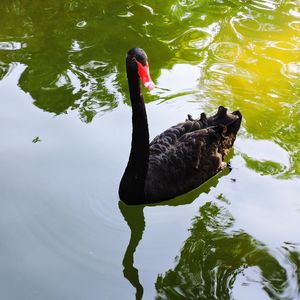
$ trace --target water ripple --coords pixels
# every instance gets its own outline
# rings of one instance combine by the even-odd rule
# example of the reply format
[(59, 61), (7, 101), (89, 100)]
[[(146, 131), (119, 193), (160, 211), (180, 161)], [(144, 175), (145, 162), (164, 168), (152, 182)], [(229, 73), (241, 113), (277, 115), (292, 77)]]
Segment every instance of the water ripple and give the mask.
[(190, 28), (171, 40), (165, 41), (168, 44), (174, 44), (179, 45), (176, 47), (184, 46), (184, 47), (201, 49), (209, 45), (209, 44), (212, 40), (211, 34), (207, 29), (201, 28)]
[(297, 51), (299, 50), (299, 46), (294, 43), (286, 41), (268, 41), (270, 42), (266, 42), (265, 44), (267, 47), (274, 48), (281, 50), (288, 51)]
[(300, 21), (293, 21), (289, 23), (290, 28), (291, 28), (297, 31), (300, 31)]
[(213, 23), (206, 27), (193, 27), (188, 29), (183, 32), (181, 32), (176, 36), (171, 39), (167, 40), (165, 39), (161, 41), (167, 44), (172, 50), (177, 52), (176, 56), (179, 58), (190, 61), (199, 61), (199, 57), (203, 58), (205, 54), (203, 50), (207, 48), (213, 41), (220, 29), (219, 23)]
[(119, 14), (118, 17), (125, 18), (129, 18), (134, 16), (134, 14), (128, 11), (129, 12), (127, 12), (123, 14)]
[(223, 16), (229, 14), (231, 12), (232, 8), (233, 7), (220, 3), (210, 3), (207, 9), (207, 12), (215, 15), (219, 15)]
[(187, 7), (192, 6), (197, 2), (194, 0), (179, 0), (179, 2), (178, 2), (180, 6)]
[(2, 41), (4, 42), (0, 42), (0, 50), (9, 50), (7, 51), (19, 50), (23, 48), (26, 48), (27, 46), (27, 44), (25, 43), (10, 41)]
[[(126, 230), (122, 221), (122, 218), (120, 214), (114, 210), (115, 207), (111, 205), (112, 204), (108, 201), (102, 201), (96, 197), (94, 198), (90, 198), (89, 204), (89, 208), (90, 212), (102, 222), (105, 227), (111, 230), (116, 231), (122, 230), (122, 231)], [(114, 198), (115, 195), (111, 195), (111, 198)]]
[(15, 68), (20, 64), (17, 63), (13, 63), (7, 64), (3, 62), (0, 61), (0, 80), (1, 80), (10, 75)]
[(263, 10), (272, 11), (277, 9), (280, 4), (280, 1), (270, 0), (253, 0), (251, 4), (249, 4), (253, 7)]
[(78, 22), (76, 25), (78, 28), (82, 28), (86, 27), (87, 23), (87, 22), (83, 20), (83, 21)]
[(242, 15), (243, 16), (235, 17), (231, 18), (230, 22), (231, 26), (235, 33), (238, 38), (241, 39), (243, 38), (243, 34), (241, 33), (247, 34), (249, 30), (250, 31), (259, 31), (261, 28), (261, 24), (256, 20), (248, 16)]
[(294, 17), (299, 18), (300, 18), (300, 10), (297, 6), (296, 8), (292, 9), (289, 10), (289, 14)]
[(300, 77), (300, 62), (291, 62), (287, 64), (286, 64), (282, 67), (281, 72), (285, 77), (292, 79), (299, 79)]
[(240, 46), (236, 43), (228, 42), (221, 42), (213, 44), (211, 48), (214, 55), (218, 60), (223, 61), (229, 61), (233, 62), (239, 59), (240, 53), (241, 55), (241, 50)]
[(74, 40), (73, 39), (71, 46), (71, 48), (69, 52), (80, 52), (85, 49), (91, 48), (93, 46), (91, 45), (86, 45), (85, 42)]

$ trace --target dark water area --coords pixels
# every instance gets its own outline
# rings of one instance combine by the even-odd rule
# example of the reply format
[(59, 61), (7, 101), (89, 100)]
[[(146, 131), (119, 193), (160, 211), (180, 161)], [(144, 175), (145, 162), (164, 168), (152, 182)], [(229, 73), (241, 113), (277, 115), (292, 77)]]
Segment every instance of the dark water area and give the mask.
[[(215, 1), (184, 0), (159, 2), (155, 1), (13, 1), (3, 0), (0, 5), (0, 215), (0, 298), (9, 300), (22, 299), (249, 299), (300, 299), (300, 80), (300, 1), (249, 0)], [(135, 46), (142, 47), (148, 53), (151, 75), (158, 88), (150, 93), (144, 91), (150, 132), (152, 138), (170, 126), (185, 120), (188, 113), (196, 117), (203, 111), (211, 113), (220, 105), (243, 112), (244, 120), (236, 142), (228, 157), (232, 165), (197, 189), (167, 202), (154, 205), (129, 207), (118, 200), (118, 184), (127, 162), (131, 140), (131, 111), (125, 69), (125, 57), (127, 50)]]

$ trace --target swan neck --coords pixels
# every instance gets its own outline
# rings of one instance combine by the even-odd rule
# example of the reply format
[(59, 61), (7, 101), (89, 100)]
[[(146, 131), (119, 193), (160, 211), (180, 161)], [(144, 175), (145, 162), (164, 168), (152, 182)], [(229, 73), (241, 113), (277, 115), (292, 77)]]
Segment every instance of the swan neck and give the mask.
[(141, 91), (140, 80), (137, 72), (130, 72), (127, 70), (128, 83), (132, 108), (132, 136), (131, 149), (128, 163), (121, 182), (120, 191), (120, 196), (123, 201), (132, 203), (144, 201), (145, 197), (144, 190), (146, 177), (148, 169), (149, 153), (149, 134), (146, 110), (143, 98)]
[(137, 75), (137, 80), (132, 84), (134, 82), (129, 82), (130, 96), (132, 108), (132, 140), (130, 158), (132, 160), (136, 160), (140, 163), (146, 166), (148, 164), (149, 152), (149, 134), (147, 116), (143, 96), (142, 96), (140, 84), (138, 76)]

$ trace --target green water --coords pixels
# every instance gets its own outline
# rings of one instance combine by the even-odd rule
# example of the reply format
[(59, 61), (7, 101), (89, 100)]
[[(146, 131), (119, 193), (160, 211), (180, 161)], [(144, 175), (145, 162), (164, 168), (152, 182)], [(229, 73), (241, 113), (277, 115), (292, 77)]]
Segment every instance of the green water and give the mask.
[[(194, 0), (162, 1), (58, 1), (2, 0), (0, 6), (0, 197), (0, 298), (9, 300), (22, 299), (153, 299), (300, 299), (300, 1), (242, 0), (198, 1)], [(126, 51), (133, 46), (143, 47), (148, 54), (151, 74), (158, 88), (145, 94), (151, 137), (185, 119), (188, 112), (196, 118), (202, 111), (213, 112), (220, 105), (240, 110), (245, 118), (230, 157), (232, 171), (226, 170), (196, 190), (168, 202), (152, 206), (128, 207), (119, 201), (117, 191), (120, 178), (126, 165), (130, 148), (131, 118), (124, 62)]]

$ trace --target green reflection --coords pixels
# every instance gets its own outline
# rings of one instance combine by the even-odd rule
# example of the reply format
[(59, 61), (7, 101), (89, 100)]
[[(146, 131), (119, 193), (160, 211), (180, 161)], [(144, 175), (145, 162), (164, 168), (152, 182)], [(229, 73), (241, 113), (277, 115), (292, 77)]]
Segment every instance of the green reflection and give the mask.
[[(286, 270), (272, 254), (268, 251), (267, 247), (253, 239), (251, 236), (243, 232), (236, 232), (230, 230), (234, 222), (233, 218), (225, 208), (217, 205), (212, 202), (208, 202), (200, 208), (200, 215), (193, 220), (193, 224), (190, 230), (190, 236), (185, 242), (181, 250), (180, 254), (176, 259), (176, 266), (163, 275), (159, 275), (156, 283), (157, 295), (156, 299), (232, 299), (234, 286), (238, 276), (243, 276), (246, 269), (254, 266), (256, 270), (252, 279), (245, 278), (244, 285), (248, 285), (254, 282), (258, 283), (265, 292), (273, 299), (292, 299), (295, 295), (284, 298), (285, 292), (289, 293)], [(293, 257), (298, 260), (298, 255)]]
[(254, 160), (246, 156), (244, 156), (244, 159), (248, 168), (255, 170), (256, 172), (261, 174), (264, 175), (274, 175), (279, 174), (284, 172), (284, 167), (278, 163), (270, 161), (262, 161)]
[[(83, 121), (90, 122), (97, 112), (115, 108), (127, 90), (124, 62), (125, 53), (133, 45), (138, 45), (147, 48), (150, 39), (153, 47), (158, 47), (159, 42), (149, 38), (143, 39), (139, 32), (143, 28), (144, 17), (152, 14), (140, 4), (130, 4), (118, 1), (109, 2), (89, 1), (73, 1), (66, 3), (54, 0), (49, 0), (42, 3), (33, 3), (26, 1), (4, 1), (0, 7), (1, 19), (0, 24), (2, 31), (0, 43), (1, 78), (5, 72), (5, 64), (15, 61), (25, 64), (27, 67), (21, 77), (19, 83), (20, 87), (31, 95), (36, 106), (46, 111), (57, 114), (65, 113), (70, 109), (78, 109)], [(140, 16), (130, 19), (130, 26), (127, 18), (122, 17), (130, 9)], [(160, 46), (160, 55), (151, 55), (151, 60), (159, 62), (158, 56), (163, 59), (165, 47)], [(12, 51), (3, 51), (7, 49), (3, 46), (6, 40), (11, 44)], [(20, 44), (21, 47), (13, 47)]]
[(297, 292), (298, 290), (298, 295), (300, 295), (300, 259), (299, 248), (299, 244), (297, 248), (296, 245), (288, 244), (287, 242), (287, 246), (283, 249), (287, 252), (287, 256), (289, 257), (290, 264), (291, 263), (293, 268), (295, 271), (295, 275), (297, 282), (298, 286), (296, 288)]

